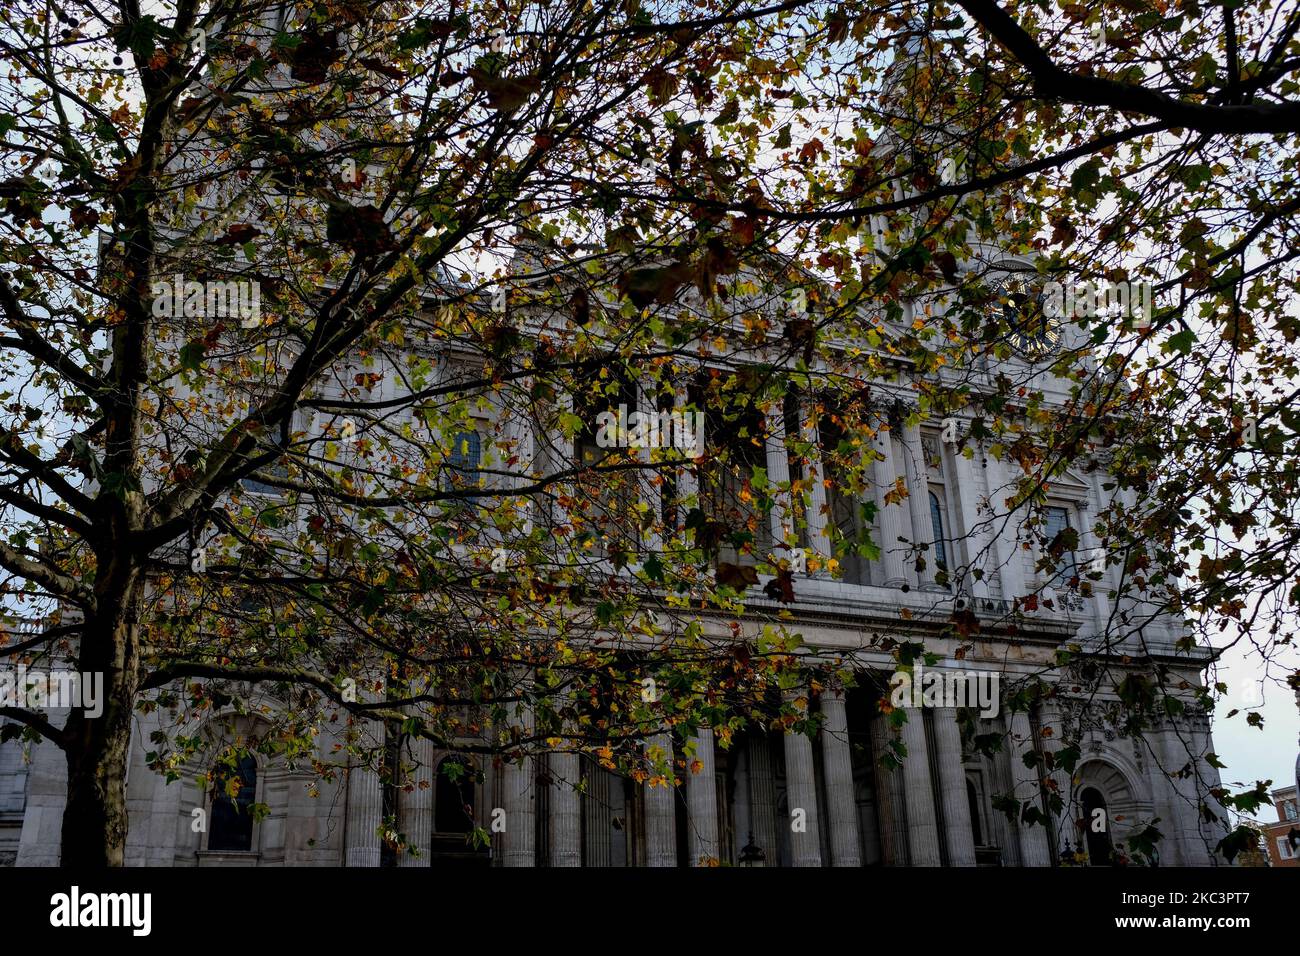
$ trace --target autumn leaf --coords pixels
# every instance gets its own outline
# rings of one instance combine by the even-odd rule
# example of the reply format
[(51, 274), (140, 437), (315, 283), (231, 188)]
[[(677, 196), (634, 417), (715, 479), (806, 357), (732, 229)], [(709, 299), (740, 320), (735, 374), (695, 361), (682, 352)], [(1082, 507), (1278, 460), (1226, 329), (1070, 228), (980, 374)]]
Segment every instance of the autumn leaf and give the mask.
[(717, 566), (715, 576), (719, 584), (739, 591), (759, 583), (757, 571), (752, 565), (737, 565), (721, 561)]
[(466, 73), (472, 80), (475, 87), (487, 95), (489, 106), (506, 114), (514, 113), (533, 95), (540, 91), (541, 85), (536, 77), (528, 76), (510, 78), (492, 74), (479, 67), (472, 67)]

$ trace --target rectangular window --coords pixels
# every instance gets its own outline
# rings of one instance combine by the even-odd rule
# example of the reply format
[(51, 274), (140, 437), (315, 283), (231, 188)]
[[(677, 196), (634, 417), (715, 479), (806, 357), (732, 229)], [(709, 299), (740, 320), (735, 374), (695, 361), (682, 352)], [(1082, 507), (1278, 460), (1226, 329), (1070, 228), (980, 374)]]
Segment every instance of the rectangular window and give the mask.
[[(874, 510), (874, 500), (868, 496), (867, 474), (845, 466), (854, 461), (862, 462), (854, 446), (845, 436), (846, 427), (836, 410), (829, 410), (818, 423), (818, 440), (832, 527), (828, 527), (844, 582), (865, 585), (871, 583), (869, 562), (864, 552), (872, 531), (871, 515)], [(867, 501), (873, 502), (871, 507), (864, 506)]]
[(453, 479), (462, 484), (476, 480), (476, 475), (481, 463), (481, 437), (477, 431), (462, 431), (454, 434), (451, 446), (451, 451), (447, 459), (448, 466), (454, 474)]
[(636, 509), (640, 497), (638, 484), (643, 468), (633, 465), (642, 452), (630, 446), (633, 413), (640, 412), (638, 389), (632, 382), (615, 378), (597, 381), (588, 393), (574, 395), (573, 412), (583, 423), (573, 442), (573, 465), (581, 470), (575, 479), (574, 503), (568, 511), (580, 540), (589, 543), (592, 553), (601, 558), (616, 554), (636, 554), (640, 544), (639, 514)]
[[(1049, 548), (1063, 532), (1072, 527), (1069, 512), (1065, 507), (1052, 506), (1045, 509), (1044, 545)], [(1074, 549), (1066, 547), (1062, 552), (1056, 563), (1056, 570), (1048, 582), (1049, 586), (1060, 588), (1069, 586), (1078, 576)]]
[[(443, 491), (462, 491), (479, 486), (480, 469), (482, 465), (482, 438), (477, 430), (454, 432), (450, 440), (445, 460), (443, 483)], [(452, 501), (451, 506), (473, 507), (478, 502), (475, 496)]]
[[(754, 469), (766, 469), (766, 427), (763, 415), (755, 408), (740, 410), (729, 408), (725, 414), (711, 409), (705, 410), (705, 432), (708, 450), (697, 469), (700, 509), (707, 524), (696, 530), (696, 541), (720, 563), (753, 565), (775, 547), (769, 513), (761, 506), (753, 485)], [(696, 409), (706, 408), (703, 388), (692, 388), (691, 400)]]
[(252, 477), (241, 478), (240, 484), (243, 490), (256, 494), (270, 496), (277, 496), (283, 493), (280, 487), (270, 482), (288, 478), (288, 467), (286, 461), (281, 457), (268, 464), (263, 465), (258, 469), (257, 473), (270, 481), (265, 481)]

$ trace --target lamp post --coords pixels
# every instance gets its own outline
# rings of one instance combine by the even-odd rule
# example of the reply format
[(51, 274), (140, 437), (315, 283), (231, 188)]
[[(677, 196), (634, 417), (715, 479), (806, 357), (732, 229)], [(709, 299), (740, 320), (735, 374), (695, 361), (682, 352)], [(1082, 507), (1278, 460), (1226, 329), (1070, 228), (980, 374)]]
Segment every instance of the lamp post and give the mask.
[(765, 853), (761, 848), (754, 844), (752, 830), (748, 836), (748, 843), (742, 848), (739, 861), (742, 866), (749, 867), (765, 867)]

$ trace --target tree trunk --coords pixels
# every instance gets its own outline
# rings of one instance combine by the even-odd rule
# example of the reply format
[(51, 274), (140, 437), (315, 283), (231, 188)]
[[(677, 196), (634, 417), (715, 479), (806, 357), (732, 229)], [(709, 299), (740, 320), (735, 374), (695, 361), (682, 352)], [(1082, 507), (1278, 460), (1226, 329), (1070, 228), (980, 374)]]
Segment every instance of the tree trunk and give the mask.
[[(101, 603), (97, 614), (88, 620), (83, 631), (79, 665), (83, 674), (103, 673), (103, 712), (98, 718), (88, 718), (84, 710), (74, 708), (67, 721), (65, 735), (68, 772), (67, 797), (61, 832), (61, 865), (90, 868), (123, 866), (127, 834), (126, 775), (135, 698), (139, 683), (138, 573), (135, 568), (110, 567), (102, 578), (105, 584), (116, 581), (119, 598)], [(122, 557), (109, 561), (111, 565), (126, 565), (130, 559)]]

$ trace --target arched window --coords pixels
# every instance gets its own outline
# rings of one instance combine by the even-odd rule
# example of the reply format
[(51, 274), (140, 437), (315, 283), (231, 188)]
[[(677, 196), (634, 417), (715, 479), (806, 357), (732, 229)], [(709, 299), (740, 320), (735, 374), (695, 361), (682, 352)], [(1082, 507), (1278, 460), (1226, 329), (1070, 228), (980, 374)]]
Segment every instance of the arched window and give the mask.
[(947, 570), (944, 526), (942, 509), (938, 498), (932, 490), (928, 493), (930, 508), (936, 567), (942, 570)]
[(1110, 822), (1105, 799), (1097, 789), (1088, 786), (1081, 794), (1084, 830), (1086, 837), (1090, 866), (1105, 866), (1111, 864), (1112, 850), (1109, 832)]
[(257, 767), (255, 758), (249, 753), (239, 758), (234, 769), (225, 764), (219, 766), (214, 777), (211, 817), (209, 827), (208, 850), (230, 852), (252, 851), (253, 822), (252, 807), (256, 794)]

